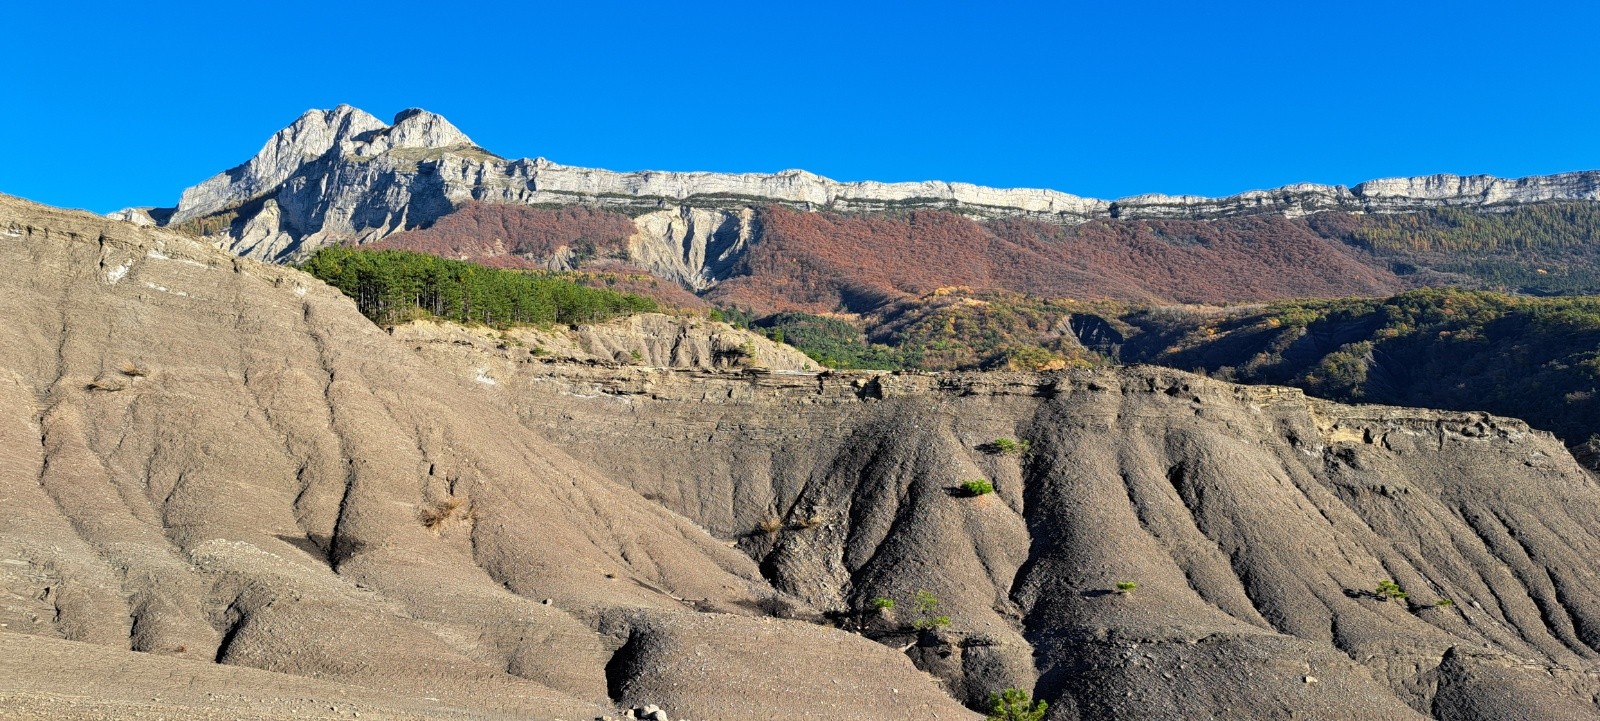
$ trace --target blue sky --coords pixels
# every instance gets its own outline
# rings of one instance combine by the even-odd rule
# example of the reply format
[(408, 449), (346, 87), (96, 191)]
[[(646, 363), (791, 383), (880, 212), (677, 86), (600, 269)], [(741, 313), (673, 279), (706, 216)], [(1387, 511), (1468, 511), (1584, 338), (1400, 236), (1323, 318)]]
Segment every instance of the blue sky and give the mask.
[(1045, 187), (1107, 199), (1146, 192), (1217, 195), (1302, 181), (1349, 184), (1375, 177), (1443, 172), (1513, 176), (1600, 168), (1600, 83), (1593, 67), (1600, 12), (1593, 3), (1272, 3), (870, 3), (506, 3), (328, 3), (287, 0), (269, 3), (7, 3), (0, 11), (7, 38), (0, 48), (0, 192), (103, 212), (129, 205), (172, 205), (183, 188), (249, 158), (271, 134), (309, 108), (350, 103), (386, 119), (412, 105), (440, 112), (492, 152), (605, 168), (768, 172), (798, 167), (842, 180), (957, 180), (1004, 187)]

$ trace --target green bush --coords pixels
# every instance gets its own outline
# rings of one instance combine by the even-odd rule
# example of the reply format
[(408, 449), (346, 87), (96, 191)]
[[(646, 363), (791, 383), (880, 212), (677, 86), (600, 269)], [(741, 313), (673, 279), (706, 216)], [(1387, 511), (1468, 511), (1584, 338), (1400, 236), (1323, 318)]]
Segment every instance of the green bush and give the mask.
[(1042, 721), (1048, 708), (1048, 703), (1042, 700), (1033, 702), (1028, 691), (1012, 688), (1008, 688), (998, 692), (991, 692), (990, 697), (991, 711), (985, 721)]
[(961, 482), (960, 488), (964, 495), (971, 497), (986, 495), (994, 492), (994, 487), (990, 481), (983, 479), (972, 479)]
[(949, 615), (938, 615), (939, 599), (931, 593), (925, 590), (917, 590), (914, 600), (916, 616), (912, 623), (913, 628), (920, 631), (928, 631), (948, 626), (951, 622)]
[(894, 599), (889, 597), (876, 597), (871, 602), (874, 609), (881, 611), (888, 611), (894, 609), (896, 603)]
[(844, 320), (797, 312), (784, 312), (765, 317), (751, 324), (751, 329), (761, 331), (772, 340), (785, 343), (799, 350), (815, 361), (830, 368), (856, 369), (897, 370), (907, 366), (898, 352), (885, 346), (867, 343), (860, 328)]
[(1375, 593), (1380, 599), (1385, 601), (1394, 600), (1402, 600), (1408, 598), (1409, 594), (1403, 590), (1399, 584), (1392, 580), (1383, 580), (1378, 583)]
[(1115, 584), (1115, 588), (1118, 593), (1126, 594), (1130, 594), (1138, 588), (1138, 583), (1131, 581), (1120, 581)]
[(752, 311), (735, 308), (712, 308), (707, 314), (709, 319), (713, 321), (724, 322), (738, 329), (749, 329), (756, 318)]

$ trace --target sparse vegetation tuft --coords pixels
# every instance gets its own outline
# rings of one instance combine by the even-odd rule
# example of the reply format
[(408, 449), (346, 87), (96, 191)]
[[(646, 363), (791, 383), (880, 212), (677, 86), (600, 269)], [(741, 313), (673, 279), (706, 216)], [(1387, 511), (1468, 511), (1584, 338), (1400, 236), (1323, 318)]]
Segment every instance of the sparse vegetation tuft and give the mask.
[(149, 375), (149, 369), (134, 361), (124, 361), (118, 368), (119, 372), (128, 377), (143, 377)]
[(1441, 608), (1453, 607), (1455, 603), (1452, 599), (1445, 597), (1437, 600), (1434, 605)]
[(1379, 599), (1384, 601), (1397, 600), (1403, 600), (1408, 598), (1409, 594), (1403, 590), (1399, 584), (1392, 580), (1383, 580), (1378, 583), (1375, 594)]
[(1115, 590), (1121, 594), (1130, 594), (1136, 590), (1139, 584), (1137, 582), (1129, 581), (1120, 581), (1115, 584)]
[(871, 603), (873, 608), (881, 612), (885, 612), (894, 609), (896, 603), (894, 599), (889, 597), (875, 597)]
[(123, 391), (126, 387), (125, 382), (120, 379), (110, 376), (102, 375), (89, 382), (85, 387), (86, 390), (97, 391), (112, 392)]
[(985, 479), (972, 479), (961, 482), (960, 487), (962, 494), (969, 497), (975, 497), (989, 494), (994, 492), (994, 488), (991, 482)]
[(1024, 456), (1029, 448), (1029, 443), (1011, 438), (995, 438), (994, 442), (990, 441), (982, 446), (982, 451), (989, 452), (995, 456)]
[(938, 614), (939, 600), (935, 595), (925, 590), (917, 590), (914, 599), (914, 605), (916, 617), (912, 622), (912, 628), (921, 631), (930, 631), (949, 626), (951, 622), (950, 616)]
[(768, 535), (774, 535), (784, 528), (783, 520), (775, 515), (770, 515), (761, 521), (758, 525), (758, 530)]
[(454, 496), (450, 496), (440, 501), (423, 508), (419, 512), (419, 519), (423, 526), (431, 531), (438, 531), (456, 516), (456, 512), (463, 506), (463, 500)]
[(1042, 721), (1048, 709), (1048, 703), (1042, 699), (1034, 703), (1028, 691), (1012, 688), (1008, 688), (998, 692), (991, 692), (990, 697), (991, 710), (985, 721)]

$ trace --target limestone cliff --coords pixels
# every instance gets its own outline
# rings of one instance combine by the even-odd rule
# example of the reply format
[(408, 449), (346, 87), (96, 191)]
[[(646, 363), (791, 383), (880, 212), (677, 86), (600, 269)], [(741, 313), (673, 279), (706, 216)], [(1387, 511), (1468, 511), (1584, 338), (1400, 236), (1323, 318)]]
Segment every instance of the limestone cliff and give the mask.
[[(1299, 216), (1326, 210), (1397, 212), (1443, 206), (1497, 206), (1567, 200), (1600, 200), (1600, 170), (1515, 179), (1445, 175), (1375, 180), (1352, 186), (1298, 184), (1223, 197), (1141, 195), (1109, 202), (1046, 189), (997, 189), (955, 182), (839, 182), (797, 169), (772, 174), (644, 171), (624, 172), (566, 166), (541, 159), (506, 160), (483, 150), (441, 116), (415, 109), (402, 112), (389, 125), (354, 107), (340, 106), (332, 110), (311, 110), (276, 135), (249, 161), (186, 190), (166, 222), (206, 232), (236, 254), (268, 260), (288, 260), (330, 242), (372, 240), (429, 223), (467, 201), (516, 204), (586, 204), (619, 209), (638, 216), (633, 252), (640, 265), (698, 291), (718, 280), (718, 269), (760, 233), (749, 225), (748, 207), (779, 203), (805, 209), (864, 211), (924, 207), (948, 209), (975, 217), (1021, 216), (1069, 224), (1104, 218), (1153, 219), (1209, 219), (1258, 214)], [(131, 208), (116, 217), (143, 223), (153, 215)]]

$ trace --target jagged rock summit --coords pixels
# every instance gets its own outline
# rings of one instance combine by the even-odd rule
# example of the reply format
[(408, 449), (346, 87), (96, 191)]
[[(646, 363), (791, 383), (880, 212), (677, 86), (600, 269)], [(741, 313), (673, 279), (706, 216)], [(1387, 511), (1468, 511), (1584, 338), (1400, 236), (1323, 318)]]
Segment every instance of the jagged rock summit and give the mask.
[(169, 222), (178, 223), (219, 212), (277, 189), (303, 168), (324, 158), (335, 150), (338, 157), (368, 158), (399, 149), (437, 150), (475, 148), (471, 140), (442, 117), (420, 109), (408, 109), (397, 114), (392, 125), (387, 125), (373, 115), (348, 105), (341, 105), (331, 110), (311, 110), (272, 137), (252, 159), (243, 165), (217, 175), (185, 191)]
[[(483, 150), (441, 116), (417, 108), (400, 112), (389, 126), (362, 110), (343, 104), (332, 110), (311, 110), (272, 137), (253, 159), (185, 191), (174, 211), (127, 209), (112, 216), (142, 224), (181, 225), (217, 237), (226, 248), (240, 255), (280, 261), (294, 258), (330, 242), (366, 242), (427, 224), (469, 201), (512, 204), (588, 204), (668, 217), (699, 209), (730, 215), (752, 206), (782, 204), (807, 209), (859, 211), (928, 207), (953, 210), (972, 217), (1026, 217), (1068, 224), (1097, 219), (1209, 219), (1261, 214), (1300, 216), (1321, 211), (1396, 212), (1451, 205), (1482, 206), (1572, 200), (1600, 200), (1600, 170), (1516, 179), (1446, 175), (1374, 180), (1353, 186), (1297, 184), (1217, 198), (1150, 194), (1109, 201), (1044, 189), (999, 189), (954, 182), (839, 182), (797, 169), (770, 174), (648, 171), (622, 172), (559, 165), (542, 158), (507, 160)], [(681, 246), (680, 256), (705, 251), (703, 246)], [(685, 239), (661, 238), (669, 246)]]

